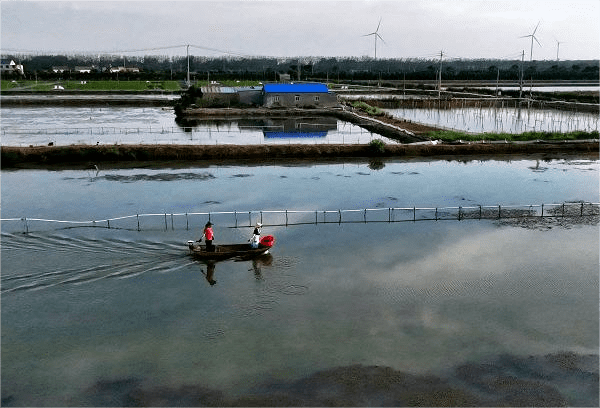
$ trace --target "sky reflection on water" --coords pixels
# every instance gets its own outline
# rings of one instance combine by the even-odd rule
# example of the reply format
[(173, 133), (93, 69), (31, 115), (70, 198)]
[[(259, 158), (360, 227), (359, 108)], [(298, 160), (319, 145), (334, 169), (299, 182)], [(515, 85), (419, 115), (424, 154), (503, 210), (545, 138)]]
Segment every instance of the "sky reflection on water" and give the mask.
[[(99, 228), (57, 229), (23, 234), (4, 222), (2, 226), (2, 396), (15, 405), (89, 405), (90, 392), (100, 381), (139, 380), (146, 387), (180, 387), (193, 383), (235, 395), (260, 384), (303, 379), (318, 370), (354, 364), (387, 366), (410, 373), (444, 373), (460, 364), (509, 353), (520, 357), (563, 351), (598, 354), (598, 227), (572, 224), (571, 228), (529, 229), (498, 224), (488, 220), (329, 224), (268, 227), (264, 232), (278, 237), (270, 259), (263, 263), (226, 261), (215, 265), (215, 286), (206, 282), (207, 267), (190, 259), (184, 242), (199, 237), (199, 228), (136, 231)], [(433, 205), (466, 201), (480, 203), (580, 200), (592, 201), (598, 194), (598, 160), (561, 160), (537, 163), (529, 160), (508, 162), (388, 162), (381, 171), (370, 170), (367, 164), (318, 165), (307, 167), (212, 167), (208, 168), (108, 170), (93, 181), (83, 170), (2, 172), (3, 217), (22, 215), (77, 219), (159, 209), (252, 208), (358, 208), (386, 202)], [(245, 242), (252, 230), (230, 228), (216, 224), (217, 242)], [(167, 179), (165, 174), (212, 174), (208, 177), (178, 177)]]

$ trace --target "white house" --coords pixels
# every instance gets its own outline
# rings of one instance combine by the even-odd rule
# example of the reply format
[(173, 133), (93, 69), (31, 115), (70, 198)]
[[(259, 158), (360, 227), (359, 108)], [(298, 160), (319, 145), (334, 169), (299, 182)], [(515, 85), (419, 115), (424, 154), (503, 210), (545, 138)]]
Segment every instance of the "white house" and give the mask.
[(69, 72), (70, 70), (68, 66), (55, 66), (51, 68), (54, 73), (60, 73)]
[(3, 73), (20, 73), (18, 74), (24, 75), (24, 70), (23, 65), (17, 64), (12, 60), (2, 59), (1, 62), (0, 72)]
[(110, 67), (109, 72), (112, 73), (139, 73), (140, 69), (137, 67), (127, 67), (122, 66), (118, 67)]
[(75, 68), (75, 72), (78, 73), (91, 73), (93, 69), (93, 67), (85, 66), (76, 66)]

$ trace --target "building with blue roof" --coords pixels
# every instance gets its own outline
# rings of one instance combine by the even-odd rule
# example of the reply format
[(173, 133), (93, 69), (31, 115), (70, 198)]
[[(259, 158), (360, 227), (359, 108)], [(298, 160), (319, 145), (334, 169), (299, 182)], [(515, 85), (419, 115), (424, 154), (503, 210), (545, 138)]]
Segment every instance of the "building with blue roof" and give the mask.
[(287, 108), (291, 107), (306, 108), (335, 107), (339, 106), (336, 95), (328, 89), (327, 85), (322, 83), (271, 83), (263, 85), (263, 106), (271, 108), (282, 107)]

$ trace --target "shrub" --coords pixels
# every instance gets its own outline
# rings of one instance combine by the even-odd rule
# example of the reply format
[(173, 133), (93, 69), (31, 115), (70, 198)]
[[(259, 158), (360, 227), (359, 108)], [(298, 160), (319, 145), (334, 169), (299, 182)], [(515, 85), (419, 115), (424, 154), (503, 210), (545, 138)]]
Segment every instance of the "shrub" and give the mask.
[(385, 144), (382, 140), (378, 139), (373, 139), (369, 144), (370, 148), (375, 151), (381, 153), (385, 152)]
[(352, 106), (357, 109), (364, 111), (368, 114), (372, 116), (381, 116), (385, 114), (381, 109), (372, 106), (363, 101), (357, 101), (353, 103), (352, 102)]

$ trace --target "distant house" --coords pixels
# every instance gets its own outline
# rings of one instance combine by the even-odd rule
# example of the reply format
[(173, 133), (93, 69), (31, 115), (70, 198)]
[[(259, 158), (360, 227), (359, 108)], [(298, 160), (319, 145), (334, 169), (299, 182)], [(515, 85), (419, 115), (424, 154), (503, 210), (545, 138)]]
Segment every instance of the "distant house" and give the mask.
[(10, 74), (17, 73), (19, 74), (24, 75), (24, 69), (23, 65), (17, 64), (13, 61), (15, 60), (2, 59), (0, 62), (0, 71), (2, 74), (6, 73)]
[(206, 103), (213, 105), (228, 106), (239, 103), (239, 95), (236, 88), (223, 86), (213, 81), (209, 86), (203, 87), (200, 88), (202, 93), (202, 100)]
[(70, 68), (67, 66), (56, 66), (52, 67), (52, 72), (57, 73), (59, 73), (70, 72)]
[(139, 73), (140, 69), (137, 67), (129, 67), (122, 66), (118, 67), (110, 67), (109, 72), (112, 73)]
[(328, 107), (335, 107), (339, 106), (336, 95), (332, 92), (330, 92), (326, 84), (318, 83), (273, 83), (263, 85), (263, 106), (271, 108), (278, 107), (292, 107), (305, 108)]
[(91, 73), (93, 69), (93, 67), (83, 66), (76, 66), (74, 71), (77, 73)]
[(290, 74), (277, 73), (278, 81), (281, 82), (289, 82), (291, 81)]

